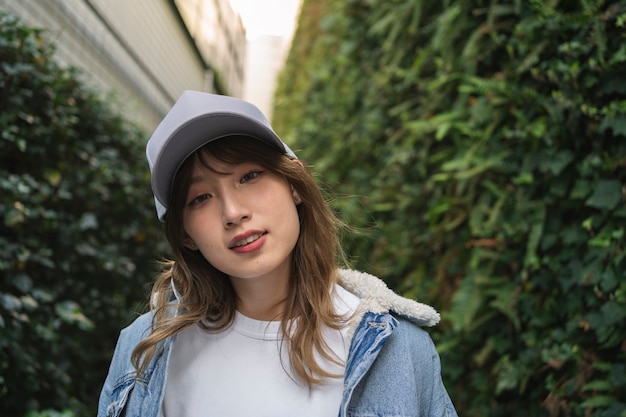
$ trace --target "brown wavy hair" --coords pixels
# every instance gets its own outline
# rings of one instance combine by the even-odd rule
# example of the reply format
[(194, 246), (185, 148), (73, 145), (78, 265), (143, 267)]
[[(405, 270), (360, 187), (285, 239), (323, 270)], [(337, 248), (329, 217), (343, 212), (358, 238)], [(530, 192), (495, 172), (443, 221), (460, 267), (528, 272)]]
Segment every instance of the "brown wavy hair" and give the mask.
[[(182, 215), (194, 160), (204, 161), (207, 154), (223, 162), (231, 164), (254, 162), (285, 178), (302, 199), (297, 208), (301, 227), (292, 258), (291, 277), (281, 319), (281, 330), (288, 349), (290, 365), (296, 377), (309, 386), (322, 383), (325, 378), (340, 377), (323, 369), (315, 359), (315, 352), (334, 363), (340, 363), (322, 336), (322, 326), (338, 329), (345, 325), (345, 319), (334, 312), (332, 290), (337, 278), (338, 265), (347, 263), (340, 247), (338, 231), (341, 225), (329, 207), (322, 191), (308, 167), (295, 161), (254, 138), (233, 136), (208, 143), (185, 161), (176, 175), (165, 220), (165, 233), (172, 250), (173, 260), (164, 263), (165, 268), (153, 285), (151, 296), (153, 311), (152, 332), (137, 345), (132, 354), (132, 361), (137, 371), (138, 379), (145, 372), (160, 343), (191, 325), (198, 325), (209, 331), (225, 330), (234, 320), (237, 297), (228, 277), (209, 263), (200, 252), (188, 249), (183, 243), (186, 235), (183, 229)], [(172, 286), (178, 291), (182, 304), (173, 298)]]

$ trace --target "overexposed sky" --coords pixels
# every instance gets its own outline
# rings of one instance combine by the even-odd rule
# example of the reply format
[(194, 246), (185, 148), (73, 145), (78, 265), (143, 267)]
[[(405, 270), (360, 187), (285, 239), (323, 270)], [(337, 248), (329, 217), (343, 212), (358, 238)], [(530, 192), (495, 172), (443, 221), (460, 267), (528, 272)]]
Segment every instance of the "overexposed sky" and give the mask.
[(229, 0), (234, 10), (239, 13), (246, 29), (247, 37), (249, 39), (264, 35), (291, 36), (295, 26), (300, 0)]

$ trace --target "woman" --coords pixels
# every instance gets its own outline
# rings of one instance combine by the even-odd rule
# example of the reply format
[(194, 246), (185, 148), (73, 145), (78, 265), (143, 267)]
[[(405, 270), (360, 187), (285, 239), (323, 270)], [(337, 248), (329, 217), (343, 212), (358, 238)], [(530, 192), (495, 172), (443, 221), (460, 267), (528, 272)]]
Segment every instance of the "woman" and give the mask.
[(375, 277), (355, 271), (338, 269), (337, 259), (342, 259), (337, 235), (337, 222), (309, 170), (274, 132), (261, 112), (251, 104), (229, 97), (189, 91), (184, 93), (159, 125), (146, 147), (158, 217), (162, 222), (174, 257), (153, 285), (151, 310), (122, 331), (100, 399), (98, 416), (186, 417), (192, 416), (457, 416), (441, 380), (439, 359), (429, 335), (418, 326), (434, 326), (440, 317), (431, 307), (397, 296)]

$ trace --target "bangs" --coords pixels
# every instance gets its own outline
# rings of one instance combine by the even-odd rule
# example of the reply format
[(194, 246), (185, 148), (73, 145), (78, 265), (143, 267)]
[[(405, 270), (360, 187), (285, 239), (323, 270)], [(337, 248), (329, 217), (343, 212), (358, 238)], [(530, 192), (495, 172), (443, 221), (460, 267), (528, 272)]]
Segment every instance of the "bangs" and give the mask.
[(227, 164), (237, 165), (247, 162), (254, 162), (266, 165), (268, 169), (275, 165), (283, 156), (282, 152), (266, 144), (260, 140), (252, 137), (244, 136), (230, 136), (207, 143), (197, 153), (200, 162), (208, 169), (213, 170), (209, 165), (207, 161), (208, 156)]
[(211, 159), (230, 165), (237, 165), (250, 162), (257, 163), (269, 170), (284, 175), (283, 167), (286, 156), (280, 151), (255, 138), (246, 136), (228, 136), (210, 142), (199, 149), (184, 161), (176, 174), (169, 207), (177, 207), (176, 211), (180, 212), (190, 185), (194, 161), (198, 161), (206, 169), (219, 175), (227, 175), (229, 172), (222, 172), (211, 165)]

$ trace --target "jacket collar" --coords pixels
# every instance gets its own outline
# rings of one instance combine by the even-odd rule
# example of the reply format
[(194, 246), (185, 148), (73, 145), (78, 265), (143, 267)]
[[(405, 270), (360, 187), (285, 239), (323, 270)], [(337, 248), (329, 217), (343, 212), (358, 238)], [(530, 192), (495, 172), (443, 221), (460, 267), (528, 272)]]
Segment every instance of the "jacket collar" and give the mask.
[(432, 307), (422, 303), (402, 297), (391, 290), (387, 286), (382, 280), (372, 275), (354, 270), (340, 269), (338, 284), (359, 298), (360, 302), (351, 320), (350, 327), (355, 329), (365, 312), (371, 312), (379, 314), (395, 313), (411, 321), (420, 326), (433, 327), (440, 321), (440, 314)]

